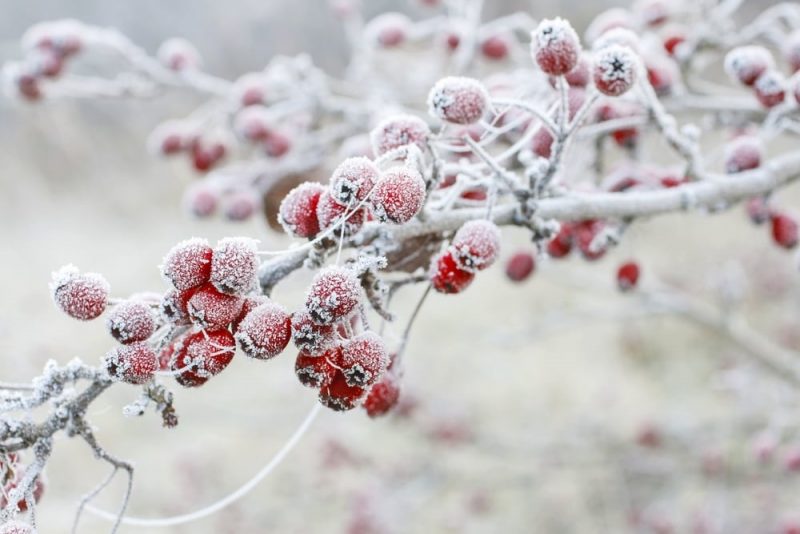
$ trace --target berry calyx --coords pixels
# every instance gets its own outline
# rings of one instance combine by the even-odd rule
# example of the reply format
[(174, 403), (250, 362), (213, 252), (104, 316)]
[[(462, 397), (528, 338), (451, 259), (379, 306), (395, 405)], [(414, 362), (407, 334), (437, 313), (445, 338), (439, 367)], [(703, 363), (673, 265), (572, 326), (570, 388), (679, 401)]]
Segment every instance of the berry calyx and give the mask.
[(102, 275), (95, 273), (81, 273), (74, 265), (67, 265), (52, 274), (52, 280), (50, 284), (50, 288), (53, 299), (56, 304), (64, 313), (76, 319), (85, 321), (95, 319), (104, 312), (107, 306), (110, 287), (107, 281)]
[(116, 305), (107, 319), (107, 326), (111, 335), (122, 344), (127, 344), (146, 340), (154, 333), (156, 326), (155, 317), (149, 304), (143, 301), (129, 300)]
[(211, 282), (199, 287), (188, 300), (187, 311), (192, 322), (202, 328), (209, 329), (225, 328), (237, 318), (241, 311), (244, 301), (242, 297), (221, 293)]
[(433, 288), (440, 293), (451, 294), (459, 293), (467, 288), (473, 280), (475, 275), (474, 272), (467, 271), (460, 268), (454, 259), (451, 251), (447, 250), (434, 258), (430, 268), (429, 275)]
[(473, 220), (462, 225), (456, 233), (451, 244), (451, 254), (457, 265), (461, 269), (474, 272), (488, 268), (493, 264), (499, 254), (501, 233), (498, 227), (493, 222), (486, 220)]
[(475, 79), (463, 77), (445, 77), (437, 82), (430, 91), (428, 97), (428, 108), (431, 115), (445, 122), (464, 125), (477, 123), (485, 114), (489, 106), (489, 96), (483, 85)]
[(192, 238), (176, 244), (165, 256), (161, 269), (162, 276), (172, 284), (177, 290), (184, 290), (199, 286), (209, 281), (211, 274), (211, 262), (213, 251), (211, 247), (205, 239), (197, 238)]
[(258, 359), (266, 360), (275, 357), (285, 349), (291, 338), (291, 323), (290, 316), (284, 308), (274, 303), (266, 303), (257, 307), (249, 313), (240, 324), (235, 337), (244, 353), (248, 356)]
[(543, 20), (531, 34), (531, 52), (536, 62), (543, 72), (555, 76), (559, 76), (567, 74), (577, 66), (581, 48), (578, 36), (568, 21), (560, 18)]
[(154, 350), (146, 342), (138, 342), (117, 347), (108, 353), (105, 358), (105, 364), (109, 375), (118, 380), (135, 385), (141, 385), (151, 380), (159, 366)]
[(593, 78), (596, 88), (602, 93), (609, 96), (616, 97), (626, 93), (632, 86), (636, 78), (636, 60), (630, 48), (617, 45), (610, 45), (598, 51), (594, 57)]
[(374, 189), (371, 200), (373, 213), (378, 220), (398, 224), (402, 224), (412, 219), (422, 207), (426, 194), (425, 182), (421, 174), (412, 168), (404, 166), (396, 166), (383, 173)]
[(321, 325), (331, 325), (336, 322), (347, 317), (356, 310), (361, 298), (361, 287), (358, 279), (352, 270), (336, 266), (331, 266), (319, 271), (313, 280), (306, 299), (306, 309), (314, 323)]
[(321, 184), (313, 182), (305, 182), (296, 187), (289, 192), (280, 204), (278, 219), (281, 225), (289, 234), (297, 237), (312, 238), (321, 230), (317, 216), (317, 207), (321, 196), (327, 189)]
[(214, 249), (211, 264), (210, 282), (221, 292), (231, 295), (242, 295), (255, 288), (259, 263), (257, 253), (257, 240), (241, 237), (229, 237), (219, 241)]
[(376, 334), (372, 332), (364, 332), (347, 341), (343, 346), (339, 365), (348, 385), (353, 386), (367, 387), (376, 383), (386, 369), (389, 363), (389, 357), (383, 340)]

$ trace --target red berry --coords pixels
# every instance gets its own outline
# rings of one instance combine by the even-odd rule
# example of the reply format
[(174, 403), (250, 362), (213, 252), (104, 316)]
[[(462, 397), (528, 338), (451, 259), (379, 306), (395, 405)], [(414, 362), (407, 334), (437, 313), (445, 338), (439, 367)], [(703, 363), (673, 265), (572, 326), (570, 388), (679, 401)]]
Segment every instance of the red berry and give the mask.
[(795, 219), (787, 214), (779, 213), (771, 215), (771, 227), (773, 239), (779, 246), (788, 249), (794, 248), (798, 242), (798, 225)]
[[(9, 503), (8, 498), (11, 497), (11, 492), (17, 489), (19, 484), (23, 481), (26, 469), (21, 468), (16, 470), (14, 477), (11, 481), (7, 482), (0, 493), (0, 509), (7, 507)], [(34, 503), (38, 503), (43, 495), (45, 488), (45, 484), (40, 475), (34, 479), (32, 494)], [(28, 511), (28, 504), (23, 494), (17, 502), (17, 507), (20, 512), (24, 512)]]
[(292, 142), (289, 136), (283, 133), (275, 131), (270, 131), (263, 142), (264, 153), (268, 156), (274, 158), (279, 158), (288, 153), (292, 146)]
[(371, 388), (362, 404), (366, 411), (369, 417), (374, 418), (384, 415), (393, 409), (397, 404), (399, 400), (400, 392), (398, 380), (392, 373), (388, 373), (377, 383)]
[(177, 244), (168, 252), (163, 261), (161, 268), (162, 275), (178, 290), (184, 290), (201, 285), (209, 281), (211, 273), (211, 262), (213, 250), (205, 239), (192, 238)]
[(648, 58), (646, 68), (648, 80), (657, 95), (662, 96), (671, 94), (679, 75), (677, 68), (673, 61), (669, 59), (658, 56)]
[(796, 29), (787, 37), (782, 49), (783, 54), (792, 71), (800, 71), (800, 29)]
[(766, 199), (762, 196), (754, 197), (748, 200), (746, 204), (746, 210), (749, 217), (752, 222), (757, 225), (761, 225), (770, 219), (771, 210), (770, 209)]
[(178, 121), (165, 121), (157, 126), (148, 138), (148, 145), (151, 151), (157, 154), (168, 156), (177, 154), (190, 147), (190, 133), (185, 125)]
[(156, 322), (154, 314), (149, 304), (143, 301), (129, 300), (116, 305), (107, 320), (107, 326), (112, 336), (121, 343), (126, 344), (146, 340), (154, 333), (156, 326)]
[(514, 282), (521, 282), (527, 279), (535, 270), (535, 259), (533, 254), (529, 252), (525, 252), (521, 251), (514, 254), (509, 260), (506, 265), (506, 274), (509, 279)]
[(339, 365), (348, 385), (354, 386), (367, 387), (376, 383), (386, 369), (389, 363), (388, 353), (382, 339), (377, 335), (371, 332), (365, 332), (352, 338), (344, 344)]
[(197, 287), (183, 291), (171, 290), (164, 294), (159, 307), (160, 314), (171, 323), (176, 324), (187, 324), (191, 321), (188, 312), (188, 301), (196, 291)]
[(298, 354), (295, 365), (295, 372), (302, 385), (317, 389), (330, 384), (338, 371), (330, 362), (330, 358), (337, 362), (341, 356), (341, 347), (337, 346), (325, 354), (318, 356), (313, 356), (302, 351)]
[(742, 46), (729, 51), (725, 57), (724, 64), (725, 70), (732, 79), (747, 86), (752, 86), (761, 75), (769, 69), (773, 68), (774, 62), (771, 53), (766, 49), (760, 46)]
[(457, 265), (462, 269), (474, 272), (488, 268), (493, 264), (499, 254), (501, 233), (499, 229), (493, 222), (486, 220), (473, 220), (462, 225), (456, 233), (451, 245), (451, 253)]
[(418, 213), (422, 206), (426, 195), (426, 189), (425, 182), (421, 174), (411, 167), (396, 166), (383, 173), (374, 189), (372, 197), (372, 208), (375, 216), (379, 221), (401, 224), (409, 221)]
[(23, 98), (29, 101), (35, 101), (41, 99), (43, 95), (39, 82), (39, 78), (31, 74), (21, 73), (16, 78), (16, 82), (17, 90)]
[(590, 261), (600, 259), (606, 252), (606, 247), (593, 248), (592, 245), (597, 235), (603, 230), (605, 226), (603, 222), (594, 220), (587, 220), (577, 224), (574, 229), (575, 241), (584, 258)]
[(561, 224), (559, 231), (547, 244), (547, 252), (550, 257), (555, 258), (562, 258), (568, 255), (572, 249), (574, 238), (574, 224), (566, 222)]
[(266, 100), (265, 95), (265, 87), (267, 80), (259, 73), (250, 73), (242, 76), (236, 80), (234, 87), (234, 93), (237, 101), (244, 107), (264, 104)]
[(250, 142), (264, 142), (272, 133), (272, 129), (270, 124), (271, 120), (270, 114), (268, 109), (262, 106), (252, 106), (242, 110), (235, 116), (234, 123), (234, 131), (241, 137)]
[(760, 166), (763, 155), (763, 148), (759, 139), (753, 136), (748, 136), (744, 135), (736, 138), (726, 145), (724, 158), (725, 172), (729, 174), (733, 174), (757, 168)]
[(567, 74), (577, 66), (581, 47), (578, 36), (568, 21), (560, 18), (543, 20), (532, 33), (531, 52), (536, 62), (543, 72), (555, 76), (559, 76)]
[(331, 266), (319, 271), (313, 280), (306, 299), (306, 309), (314, 322), (319, 325), (330, 325), (349, 316), (355, 311), (360, 302), (361, 296), (361, 287), (358, 279), (352, 270), (336, 266)]
[(489, 107), (489, 96), (483, 85), (475, 79), (463, 77), (445, 77), (438, 81), (429, 92), (428, 99), (428, 108), (431, 115), (449, 123), (465, 125), (478, 122), (484, 115)]
[(0, 528), (0, 534), (36, 534), (36, 530), (29, 524), (14, 520), (12, 520), (3, 524)]
[(436, 291), (447, 294), (453, 294), (458, 293), (466, 289), (471, 283), (475, 275), (473, 272), (467, 271), (459, 268), (450, 251), (448, 250), (435, 257), (431, 265), (429, 275), (433, 287)]
[(330, 383), (322, 385), (319, 395), (319, 401), (325, 406), (335, 411), (347, 411), (355, 408), (363, 397), (365, 392), (363, 388), (356, 386), (350, 386), (347, 382), (343, 374), (337, 372)]
[(380, 172), (377, 167), (368, 157), (351, 157), (344, 160), (334, 171), (330, 180), (330, 196), (342, 205), (349, 206), (364, 200), (372, 190), (379, 177)]
[(188, 300), (187, 310), (192, 322), (205, 329), (225, 328), (236, 319), (242, 308), (244, 301), (242, 297), (220, 293), (210, 282), (199, 287)]
[(365, 29), (365, 33), (370, 36), (373, 41), (380, 46), (386, 48), (396, 47), (405, 41), (411, 28), (412, 23), (406, 15), (394, 12), (382, 14), (372, 19), (367, 25)]
[(540, 157), (550, 159), (552, 146), (554, 139), (549, 130), (544, 126), (540, 126), (531, 139), (531, 149), (533, 153)]
[[(366, 211), (364, 208), (359, 208), (354, 211), (352, 206), (345, 206), (334, 200), (329, 191), (324, 191), (320, 198), (317, 207), (316, 215), (319, 222), (320, 231), (326, 231), (334, 226), (333, 235), (337, 237), (346, 237), (354, 235), (362, 228)], [(348, 214), (346, 220), (342, 220), (347, 212)]]
[(198, 183), (187, 189), (184, 195), (183, 203), (191, 214), (199, 218), (203, 218), (208, 217), (216, 211), (219, 196), (216, 190), (212, 187), (204, 183)]
[(321, 184), (313, 182), (304, 182), (290, 191), (280, 204), (278, 219), (286, 232), (297, 237), (313, 238), (319, 232), (320, 228), (317, 216), (317, 207), (321, 196), (327, 189)]
[(220, 291), (229, 295), (234, 294), (239, 295), (247, 293), (256, 286), (259, 263), (257, 253), (257, 242), (253, 239), (242, 237), (233, 238), (229, 237), (219, 241), (214, 249), (211, 264), (210, 282)]
[(621, 291), (628, 291), (633, 289), (636, 287), (640, 274), (640, 269), (637, 263), (631, 261), (623, 264), (618, 268), (616, 277), (618, 286)]
[(412, 115), (401, 114), (389, 117), (377, 125), (370, 133), (370, 137), (374, 152), (378, 156), (397, 148), (411, 144), (415, 144), (423, 151), (428, 147), (428, 139), (431, 134), (429, 127), (423, 120)]
[(508, 56), (510, 48), (509, 39), (504, 35), (491, 35), (480, 42), (480, 50), (484, 57), (490, 60), (497, 61), (505, 59)]
[(248, 190), (243, 190), (229, 194), (224, 198), (223, 209), (223, 214), (227, 220), (237, 222), (246, 221), (252, 217), (258, 208), (259, 204), (259, 200), (253, 192)]
[(174, 345), (174, 355), (170, 363), (172, 371), (181, 371), (176, 377), (176, 381), (184, 387), (196, 387), (202, 385), (211, 377), (218, 374), (228, 366), (234, 356), (236, 347), (233, 335), (224, 329), (190, 333), (177, 340)]
[(158, 360), (154, 351), (146, 342), (137, 342), (117, 347), (108, 353), (105, 358), (105, 363), (109, 374), (116, 379), (130, 384), (139, 385), (150, 381), (158, 368)]
[(192, 44), (184, 39), (178, 38), (171, 38), (161, 44), (157, 52), (157, 57), (162, 64), (168, 68), (176, 71), (198, 69), (201, 65), (201, 59), (198, 51)]
[(102, 275), (94, 273), (80, 273), (76, 267), (71, 265), (67, 265), (52, 274), (52, 280), (50, 284), (50, 289), (55, 303), (62, 311), (71, 317), (84, 321), (94, 319), (103, 313), (108, 303), (108, 297), (110, 288), (108, 283)]
[[(564, 77), (570, 87), (579, 88), (585, 88), (589, 85), (591, 78), (591, 72), (592, 68), (590, 56), (586, 53), (581, 53), (578, 59), (577, 65), (570, 71)], [(550, 77), (550, 84), (554, 87), (556, 86), (555, 77)]]
[(226, 146), (222, 141), (211, 139), (206, 139), (198, 137), (192, 142), (191, 147), (192, 162), (196, 170), (200, 172), (205, 172), (209, 170), (224, 158), (228, 150)]
[(272, 302), (266, 295), (254, 295), (245, 297), (240, 313), (231, 325), (231, 329), (234, 334), (236, 333), (241, 323), (249, 313), (260, 305)]
[(792, 446), (785, 452), (784, 457), (784, 466), (787, 471), (794, 472), (800, 471), (800, 446)]
[(596, 54), (594, 61), (593, 78), (596, 88), (602, 93), (609, 96), (620, 96), (629, 90), (635, 81), (635, 71), (636, 61), (633, 53), (629, 48), (618, 45), (611, 45), (599, 50)]
[(670, 34), (665, 37), (663, 42), (663, 46), (666, 52), (671, 56), (675, 56), (679, 46), (686, 41), (686, 37), (682, 32), (677, 34)]
[(782, 74), (775, 70), (769, 70), (760, 75), (753, 85), (756, 97), (764, 107), (771, 108), (780, 104), (784, 101), (786, 93), (786, 80)]
[(293, 314), (291, 320), (292, 338), (297, 348), (311, 356), (318, 356), (330, 349), (335, 342), (333, 327), (329, 325), (320, 325), (315, 323), (307, 311), (301, 311)]
[(254, 358), (266, 360), (275, 357), (285, 349), (291, 338), (291, 323), (290, 316), (283, 307), (273, 303), (267, 303), (259, 306), (250, 312), (240, 324), (235, 337), (243, 351), (247, 355)]

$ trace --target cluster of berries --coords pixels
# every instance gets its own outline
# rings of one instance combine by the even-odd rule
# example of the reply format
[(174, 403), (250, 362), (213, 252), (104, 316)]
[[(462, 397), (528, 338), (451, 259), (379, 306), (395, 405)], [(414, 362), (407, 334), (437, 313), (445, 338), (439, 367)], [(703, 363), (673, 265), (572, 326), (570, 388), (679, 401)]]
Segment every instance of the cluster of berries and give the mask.
[(800, 103), (800, 60), (800, 31), (795, 31), (788, 39), (784, 47), (785, 58), (791, 69), (795, 74), (789, 79), (777, 68), (772, 53), (766, 48), (756, 45), (741, 46), (733, 49), (726, 55), (724, 63), (725, 69), (732, 80), (752, 89), (759, 103), (766, 108), (772, 108), (785, 102), (789, 93), (794, 98), (795, 102)]
[[(0, 488), (2, 488), (0, 495), (0, 509), (6, 508), (9, 504), (12, 493), (16, 493), (19, 485), (25, 477), (26, 467), (20, 464), (18, 456), (12, 452), (3, 456), (0, 460)], [(41, 475), (34, 478), (32, 494), (34, 503), (38, 503), (43, 495), (45, 488), (45, 483)], [(20, 495), (16, 503), (17, 509), (21, 512), (26, 512), (28, 509), (28, 503), (23, 495)], [(19, 532), (34, 532), (31, 530), (22, 530)], [(24, 527), (31, 528), (27, 525), (19, 523)], [(0, 533), (5, 532), (0, 528)], [(11, 529), (11, 533), (16, 532)]]
[(450, 245), (443, 251), (432, 259), (429, 271), (429, 276), (432, 286), (436, 291), (447, 294), (459, 293), (467, 288), (472, 282), (477, 272), (486, 269), (492, 265), (499, 255), (501, 234), (499, 228), (492, 222), (488, 220), (474, 220), (463, 224), (456, 233)]

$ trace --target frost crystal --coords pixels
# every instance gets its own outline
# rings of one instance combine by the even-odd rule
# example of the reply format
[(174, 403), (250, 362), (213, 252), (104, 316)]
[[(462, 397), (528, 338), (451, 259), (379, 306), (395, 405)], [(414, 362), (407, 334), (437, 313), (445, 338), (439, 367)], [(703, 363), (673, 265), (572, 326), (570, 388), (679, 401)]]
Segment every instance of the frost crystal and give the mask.
[(35, 534), (38, 532), (30, 525), (16, 520), (12, 520), (0, 526), (0, 534)]
[(410, 30), (412, 24), (410, 19), (405, 14), (394, 12), (389, 12), (377, 16), (368, 22), (364, 30), (364, 33), (368, 39), (377, 44), (384, 47), (393, 47), (402, 43), (406, 38)]
[(391, 150), (410, 144), (416, 144), (422, 151), (426, 150), (428, 143), (428, 139), (431, 133), (427, 123), (420, 118), (410, 115), (401, 114), (392, 116), (379, 123), (370, 133), (370, 137), (375, 154), (379, 156)]
[(202, 67), (202, 61), (199, 53), (195, 47), (187, 40), (179, 38), (172, 38), (163, 42), (160, 46), (157, 52), (157, 57), (164, 66), (170, 69), (178, 71), (188, 69), (196, 69)]
[(431, 115), (447, 122), (458, 124), (472, 124), (478, 122), (483, 116), (489, 106), (489, 96), (484, 86), (475, 79), (463, 77), (447, 77), (438, 81), (433, 87), (428, 96), (428, 108)]
[(257, 274), (259, 263), (257, 255), (257, 241), (250, 238), (237, 237), (233, 238), (225, 238), (219, 241), (213, 252), (210, 280), (213, 285), (220, 291), (227, 294), (245, 294), (255, 287), (257, 279)]

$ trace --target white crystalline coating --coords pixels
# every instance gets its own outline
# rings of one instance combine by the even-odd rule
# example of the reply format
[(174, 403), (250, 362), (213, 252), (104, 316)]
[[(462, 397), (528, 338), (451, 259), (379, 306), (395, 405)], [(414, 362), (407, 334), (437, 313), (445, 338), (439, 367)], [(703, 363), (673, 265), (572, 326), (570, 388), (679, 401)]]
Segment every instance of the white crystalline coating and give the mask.
[(184, 290), (201, 285), (209, 280), (211, 269), (211, 260), (213, 251), (207, 240), (201, 238), (193, 237), (177, 244), (170, 249), (164, 258), (160, 270), (163, 278), (179, 290)]
[(320, 230), (319, 222), (316, 213), (320, 197), (327, 189), (321, 184), (314, 182), (305, 182), (292, 189), (284, 198), (279, 207), (278, 220), (286, 232), (297, 237), (305, 237), (309, 238), (315, 236)]
[(474, 220), (463, 224), (456, 233), (451, 246), (452, 255), (458, 267), (467, 271), (472, 272), (485, 269), (492, 265), (498, 256), (500, 249), (501, 233), (498, 227), (493, 222), (486, 220)]
[(330, 325), (350, 315), (359, 306), (361, 295), (361, 288), (359, 280), (351, 269), (336, 266), (332, 266), (319, 271), (313, 280), (306, 299), (306, 309), (314, 322), (319, 325)]
[(332, 174), (330, 181), (330, 194), (333, 199), (345, 206), (364, 200), (371, 191), (378, 178), (380, 172), (376, 165), (367, 157), (350, 157), (339, 164)]
[(545, 73), (556, 75), (565, 74), (573, 69), (577, 63), (580, 52), (580, 42), (577, 34), (569, 22), (561, 18), (543, 20), (531, 34), (531, 54)]
[(754, 45), (736, 47), (727, 53), (724, 60), (724, 68), (726, 72), (732, 80), (748, 85), (752, 85), (763, 72), (774, 67), (774, 61), (771, 53), (765, 47)]
[(761, 95), (768, 96), (777, 96), (785, 93), (786, 85), (786, 80), (781, 73), (775, 70), (769, 70), (758, 77), (754, 85), (755, 90)]
[(639, 53), (640, 49), (640, 41), (638, 35), (633, 31), (627, 28), (619, 27), (610, 30), (598, 37), (593, 44), (593, 50), (597, 51), (610, 46), (616, 45), (630, 48), (633, 51)]
[(314, 322), (307, 311), (302, 311), (293, 313), (291, 321), (292, 338), (297, 348), (311, 356), (319, 356), (332, 347), (335, 342), (333, 334), (333, 329), (331, 326), (319, 325)]
[(763, 156), (763, 146), (761, 142), (756, 136), (744, 135), (736, 138), (726, 145), (724, 151), (725, 171), (729, 174), (741, 172), (745, 170), (753, 169), (759, 166)]
[(374, 189), (371, 200), (373, 215), (382, 222), (391, 222), (395, 224), (402, 224), (412, 219), (420, 211), (426, 196), (425, 183), (420, 173), (411, 167), (397, 166), (391, 168), (384, 172)]
[(426, 122), (416, 116), (404, 114), (399, 114), (386, 118), (371, 131), (370, 136), (374, 152), (378, 156), (382, 155), (391, 150), (414, 143), (422, 150), (426, 150), (431, 132)]
[(256, 286), (259, 263), (257, 253), (257, 240), (245, 237), (230, 237), (222, 239), (218, 242), (213, 252), (210, 281), (218, 290), (224, 293), (241, 295), (247, 293)]
[(219, 197), (218, 193), (214, 187), (204, 183), (197, 183), (188, 188), (184, 193), (183, 202), (186, 209), (193, 215), (199, 218), (207, 217), (213, 214), (216, 210)]
[(444, 121), (462, 125), (476, 123), (482, 118), (489, 106), (489, 96), (482, 83), (472, 78), (462, 77), (445, 77), (437, 82), (430, 91), (428, 97), (429, 114)]
[(63, 20), (50, 21), (38, 23), (30, 27), (23, 35), (21, 39), (22, 48), (26, 50), (31, 50), (35, 48), (44, 46), (46, 44), (57, 48), (70, 41), (75, 41), (79, 44), (91, 37), (91, 33), (85, 25), (79, 21), (72, 19), (61, 19)]
[(68, 315), (79, 320), (91, 320), (102, 314), (107, 305), (110, 286), (104, 277), (97, 273), (85, 273), (81, 274), (76, 266), (69, 264), (52, 273), (52, 279), (49, 285), (53, 299), (57, 306)]
[(170, 362), (170, 366), (173, 371), (182, 371), (175, 378), (182, 385), (188, 387), (200, 386), (210, 378), (225, 369), (234, 356), (236, 347), (234, 338), (231, 333), (226, 330), (216, 330), (208, 332), (196, 332), (182, 337), (175, 343), (173, 356)]
[(115, 305), (107, 319), (107, 326), (112, 336), (123, 344), (146, 340), (152, 335), (156, 327), (155, 315), (147, 303), (139, 300), (128, 300)]
[(344, 344), (341, 361), (342, 371), (349, 386), (367, 387), (377, 382), (389, 364), (389, 356), (384, 342), (378, 335), (372, 332), (365, 332), (353, 338)]
[(206, 284), (197, 290), (188, 301), (187, 309), (192, 322), (203, 328), (223, 328), (234, 321), (240, 313), (244, 303), (244, 299), (238, 296), (221, 293), (211, 284)]
[(30, 525), (20, 521), (12, 520), (3, 524), (0, 528), (0, 534), (37, 534), (37, 531)]
[[(336, 229), (332, 234), (337, 237), (353, 235), (359, 231), (363, 224), (365, 216), (365, 208), (360, 208), (354, 211), (351, 207), (344, 206), (335, 200), (327, 190), (321, 196), (317, 205), (316, 213), (320, 230), (327, 230), (335, 225)], [(347, 218), (343, 224), (342, 219), (348, 212)]]
[(631, 49), (618, 45), (612, 45), (595, 52), (593, 78), (596, 86), (599, 91), (609, 96), (619, 96), (627, 91), (633, 84), (635, 80), (636, 64), (636, 59)]
[(202, 67), (202, 60), (198, 51), (193, 44), (186, 40), (181, 38), (170, 38), (162, 43), (158, 49), (156, 55), (159, 61), (166, 67), (174, 70), (195, 69)]
[(262, 103), (266, 96), (268, 80), (264, 73), (252, 72), (242, 76), (235, 81), (231, 92), (235, 103), (242, 105), (252, 105), (256, 103)]
[(108, 353), (105, 358), (106, 369), (111, 377), (132, 384), (143, 384), (152, 378), (158, 367), (157, 357), (153, 349), (143, 341), (127, 345), (118, 346)]
[(379, 15), (370, 20), (366, 25), (364, 29), (364, 34), (370, 41), (383, 46), (395, 46), (403, 42), (411, 29), (412, 23), (408, 16), (397, 12), (387, 12)]
[(274, 128), (272, 125), (273, 121), (269, 111), (265, 106), (259, 105), (251, 105), (241, 110), (235, 115), (233, 129), (237, 136), (248, 141), (263, 141), (273, 132)]
[(371, 144), (369, 134), (359, 134), (347, 138), (342, 142), (338, 151), (339, 157), (343, 159), (350, 157), (366, 157), (372, 159), (374, 155)]
[(291, 337), (291, 326), (289, 313), (281, 306), (274, 303), (266, 303), (257, 307), (247, 314), (240, 324), (235, 337), (243, 351), (248, 356), (259, 359), (270, 359), (281, 353), (286, 347)]

